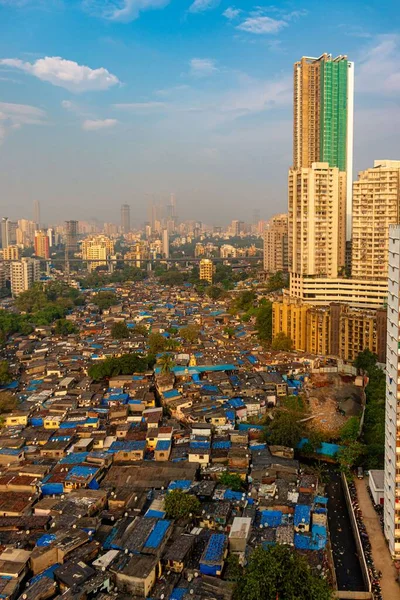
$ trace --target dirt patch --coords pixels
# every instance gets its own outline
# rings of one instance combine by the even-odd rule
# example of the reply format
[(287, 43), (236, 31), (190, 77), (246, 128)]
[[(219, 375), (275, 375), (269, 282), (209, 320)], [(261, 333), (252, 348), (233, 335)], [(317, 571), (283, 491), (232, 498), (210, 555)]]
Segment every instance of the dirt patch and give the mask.
[(335, 374), (319, 375), (312, 376), (306, 387), (306, 393), (308, 400), (310, 412), (315, 418), (308, 423), (316, 429), (333, 436), (337, 434), (350, 417), (360, 415), (362, 410), (362, 390), (353, 384), (350, 378)]

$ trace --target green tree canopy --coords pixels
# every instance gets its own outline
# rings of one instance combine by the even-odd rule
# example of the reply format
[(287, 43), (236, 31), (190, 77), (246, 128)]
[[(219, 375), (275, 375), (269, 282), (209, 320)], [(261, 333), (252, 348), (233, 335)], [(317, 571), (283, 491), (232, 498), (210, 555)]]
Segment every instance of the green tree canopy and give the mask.
[(358, 369), (368, 372), (374, 367), (376, 366), (377, 362), (377, 355), (372, 352), (368, 349), (366, 349), (359, 353), (353, 365)]
[(170, 354), (166, 353), (164, 353), (158, 360), (158, 364), (161, 368), (161, 372), (165, 374), (170, 372), (175, 365), (173, 358)]
[(186, 518), (191, 515), (195, 515), (199, 513), (201, 505), (196, 496), (184, 493), (181, 489), (177, 489), (166, 494), (164, 506), (167, 518), (177, 519), (182, 518)]
[(118, 321), (120, 322), (114, 322), (111, 328), (111, 335), (113, 339), (128, 339), (130, 336), (130, 331), (125, 322), (124, 322)]
[(271, 293), (275, 291), (278, 291), (284, 288), (288, 285), (288, 274), (279, 271), (274, 274), (270, 276), (267, 282), (266, 289), (267, 293)]
[(314, 575), (306, 559), (290, 547), (283, 545), (278, 545), (265, 549), (259, 546), (251, 554), (247, 566), (241, 578), (239, 578), (235, 593), (235, 600), (331, 600), (333, 595), (328, 583), (318, 575)]
[(92, 299), (92, 301), (98, 308), (102, 310), (106, 310), (115, 305), (118, 304), (118, 299), (116, 295), (112, 292), (105, 291), (101, 291), (96, 294)]
[(239, 475), (235, 473), (231, 473), (228, 471), (224, 471), (219, 478), (220, 483), (234, 491), (242, 491), (245, 486), (244, 482)]
[(182, 328), (179, 333), (180, 337), (184, 339), (186, 341), (190, 343), (194, 343), (198, 340), (200, 332), (200, 327), (196, 325), (186, 325), (188, 326)]
[(150, 354), (155, 355), (162, 352), (166, 349), (167, 339), (160, 333), (156, 332), (150, 334), (148, 338), (149, 350)]
[(114, 357), (99, 361), (89, 367), (88, 372), (89, 376), (96, 381), (99, 381), (120, 375), (131, 375), (135, 373), (142, 373), (153, 367), (154, 363), (154, 359), (149, 356), (143, 356), (133, 353), (131, 354), (125, 354), (120, 357)]
[(353, 441), (340, 449), (337, 456), (340, 468), (346, 475), (350, 478), (352, 469), (356, 466), (361, 463), (361, 458), (366, 454), (367, 449), (364, 445), (357, 441)]
[(70, 321), (66, 319), (60, 319), (56, 321), (55, 328), (55, 333), (58, 335), (65, 335), (65, 336), (78, 333), (78, 329), (73, 322)]
[(284, 333), (280, 331), (275, 337), (272, 342), (272, 349), (276, 351), (291, 351), (293, 348), (293, 343), (290, 337)]
[(8, 362), (5, 360), (1, 360), (0, 363), (0, 385), (5, 385), (11, 382), (12, 380), (12, 375), (10, 371)]
[(303, 436), (305, 429), (304, 425), (299, 422), (300, 416), (297, 412), (285, 410), (274, 411), (274, 418), (268, 423), (266, 431), (268, 442), (273, 445), (280, 445), (295, 448)]
[(260, 305), (256, 312), (256, 326), (258, 339), (262, 342), (270, 343), (272, 339), (272, 302), (266, 301)]

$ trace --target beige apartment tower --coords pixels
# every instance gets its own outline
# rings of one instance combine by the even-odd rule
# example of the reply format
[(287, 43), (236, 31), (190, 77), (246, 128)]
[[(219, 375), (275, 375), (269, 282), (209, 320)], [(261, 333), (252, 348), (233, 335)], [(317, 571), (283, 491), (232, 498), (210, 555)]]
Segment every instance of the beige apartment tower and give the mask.
[(202, 259), (199, 264), (199, 268), (200, 272), (199, 276), (201, 281), (206, 281), (211, 284), (212, 284), (213, 280), (214, 266), (212, 260), (208, 259)]
[(346, 173), (341, 171), (336, 167), (330, 167), (328, 163), (313, 163), (311, 168), (291, 169), (289, 173), (289, 226), (288, 230), (289, 250), (289, 260), (291, 272), (300, 275), (315, 275), (336, 278), (345, 266), (346, 216)]
[(274, 216), (268, 221), (263, 235), (264, 243), (264, 258), (263, 262), (264, 266), (264, 271), (268, 273), (275, 273), (279, 271), (288, 271), (288, 218), (287, 214), (279, 214)]
[(388, 271), (389, 226), (400, 222), (400, 161), (384, 160), (375, 160), (373, 168), (360, 172), (357, 180), (353, 185), (353, 212), (352, 235), (352, 277), (361, 278), (387, 281)]

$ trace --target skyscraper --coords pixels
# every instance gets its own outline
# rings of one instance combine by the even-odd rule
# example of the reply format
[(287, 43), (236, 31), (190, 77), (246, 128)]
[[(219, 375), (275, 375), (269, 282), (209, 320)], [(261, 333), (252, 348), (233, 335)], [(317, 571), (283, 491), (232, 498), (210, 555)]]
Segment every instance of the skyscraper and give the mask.
[(3, 217), (1, 223), (1, 246), (3, 249), (10, 245), (10, 233), (9, 220), (7, 217)]
[(41, 220), (40, 209), (40, 202), (37, 200), (35, 200), (33, 206), (33, 219), (35, 223), (37, 228), (40, 229)]
[(393, 557), (400, 558), (400, 518), (399, 514), (400, 506), (400, 455), (398, 446), (400, 441), (400, 417), (399, 392), (400, 364), (399, 359), (400, 335), (400, 225), (390, 226), (388, 250), (389, 257), (388, 282), (387, 338), (386, 381), (385, 426), (385, 459), (384, 482), (384, 533), (389, 545), (389, 549)]
[(121, 230), (123, 234), (129, 233), (130, 229), (131, 229), (130, 224), (131, 223), (130, 216), (130, 206), (124, 203), (121, 207)]
[(374, 167), (359, 173), (358, 179), (353, 185), (352, 252), (352, 276), (357, 278), (382, 279), (387, 279), (388, 271), (389, 226), (400, 222), (400, 161), (384, 160), (375, 160)]
[(35, 252), (35, 256), (43, 258), (48, 259), (50, 255), (50, 244), (48, 235), (43, 231), (40, 230), (35, 232), (34, 246)]
[(67, 252), (75, 252), (77, 249), (78, 226), (78, 222), (74, 220), (70, 220), (65, 222), (65, 238), (66, 236), (65, 243)]
[(164, 257), (164, 258), (168, 259), (169, 257), (169, 234), (168, 229), (164, 229), (162, 235), (162, 249)]
[(287, 214), (279, 214), (271, 218), (267, 223), (264, 233), (264, 271), (270, 273), (274, 273), (278, 271), (287, 271), (288, 265), (288, 218)]
[(328, 163), (313, 163), (310, 168), (290, 169), (289, 174), (289, 225), (288, 229), (289, 261), (291, 273), (299, 275), (315, 275), (336, 278), (345, 264), (345, 237), (346, 175), (336, 167), (330, 167)]
[(339, 56), (335, 58), (325, 53), (318, 58), (304, 57), (294, 65), (294, 118), (293, 141), (293, 169), (310, 168), (314, 162), (326, 162), (331, 167), (336, 167), (347, 174), (346, 190), (347, 234), (348, 239), (351, 233), (351, 208), (353, 153), (354, 74), (354, 63), (348, 61), (347, 56)]

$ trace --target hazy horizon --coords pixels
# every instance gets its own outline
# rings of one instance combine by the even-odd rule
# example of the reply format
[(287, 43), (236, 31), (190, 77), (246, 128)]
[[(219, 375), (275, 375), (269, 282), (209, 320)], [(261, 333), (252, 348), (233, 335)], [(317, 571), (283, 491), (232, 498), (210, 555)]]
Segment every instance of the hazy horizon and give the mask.
[(201, 0), (0, 0), (0, 215), (12, 219), (33, 217), (33, 201), (40, 200), (42, 222), (53, 223), (69, 219), (119, 222), (120, 204), (130, 204), (133, 224), (147, 220), (149, 197), (165, 205), (171, 192), (176, 194), (179, 217), (224, 225), (235, 218), (250, 222), (256, 209), (262, 220), (287, 209), (287, 173), (292, 161), (292, 64), (303, 55), (346, 54), (355, 64), (355, 93), (354, 180), (358, 171), (373, 166), (374, 159), (400, 159), (400, 44), (398, 7), (393, 0), (366, 5), (358, 0), (351, 3), (340, 0), (327, 8), (320, 2), (276, 2), (274, 6), (261, 7), (248, 1)]

